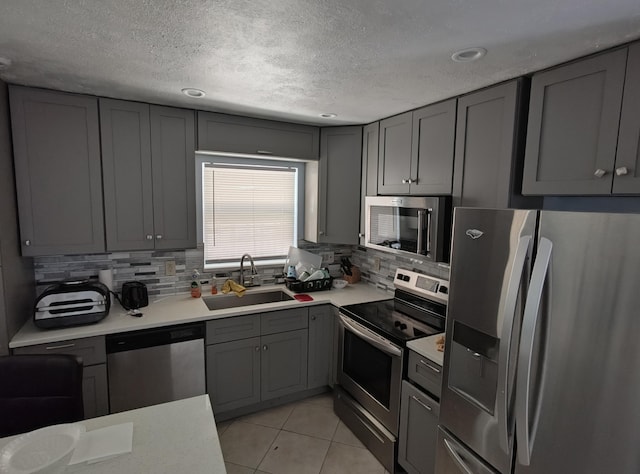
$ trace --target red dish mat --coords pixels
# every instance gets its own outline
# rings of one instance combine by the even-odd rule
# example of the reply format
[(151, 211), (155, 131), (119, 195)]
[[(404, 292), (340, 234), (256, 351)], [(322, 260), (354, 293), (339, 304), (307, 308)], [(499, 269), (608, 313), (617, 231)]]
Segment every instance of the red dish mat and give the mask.
[(294, 295), (294, 298), (299, 301), (304, 302), (309, 301), (313, 301), (313, 299), (310, 295), (306, 294), (296, 294), (298, 295)]

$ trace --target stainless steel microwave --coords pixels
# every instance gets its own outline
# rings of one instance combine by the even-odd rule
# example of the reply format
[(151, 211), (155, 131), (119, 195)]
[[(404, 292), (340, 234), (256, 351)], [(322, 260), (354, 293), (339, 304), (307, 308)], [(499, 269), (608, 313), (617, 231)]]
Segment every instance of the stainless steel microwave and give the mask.
[(365, 198), (366, 215), (365, 246), (379, 250), (416, 257), (425, 260), (440, 262), (449, 261), (449, 255), (451, 224), (451, 198), (446, 196), (441, 197), (387, 196), (369, 196)]

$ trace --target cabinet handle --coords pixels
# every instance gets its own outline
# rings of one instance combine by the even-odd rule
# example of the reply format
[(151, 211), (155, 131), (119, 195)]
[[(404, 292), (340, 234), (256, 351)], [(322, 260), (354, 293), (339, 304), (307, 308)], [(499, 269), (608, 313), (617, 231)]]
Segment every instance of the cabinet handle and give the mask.
[(268, 346), (267, 345), (263, 345), (263, 350), (266, 351), (268, 350)]
[(73, 343), (68, 343), (70, 344), (66, 344), (54, 346), (48, 346), (44, 349), (47, 350), (53, 350), (69, 348), (73, 347), (76, 345)]
[(29, 240), (25, 240), (24, 244), (26, 245), (24, 246), (29, 246), (31, 245), (31, 241)]
[(427, 405), (415, 396), (412, 396), (411, 398), (422, 406), (429, 411), (432, 411), (432, 409), (431, 407)]
[(273, 152), (265, 150), (257, 150), (256, 154), (272, 155), (273, 153)]
[(410, 179), (403, 179), (402, 182), (404, 184), (411, 184), (412, 182), (413, 181), (409, 178)]
[(146, 237), (147, 240), (153, 240), (153, 235), (149, 234), (147, 234)]
[(312, 316), (311, 319), (311, 320), (315, 321), (316, 320), (316, 316)]
[(163, 238), (162, 234), (157, 234), (156, 237), (157, 240), (161, 240)]
[(616, 169), (616, 175), (619, 176), (623, 176), (628, 174), (628, 168), (623, 166)]
[(256, 346), (255, 349), (256, 352), (259, 352), (260, 351), (260, 347), (258, 346)]
[(360, 233), (359, 232), (358, 237), (362, 238), (366, 236), (365, 235), (364, 233)]
[(326, 233), (323, 231), (319, 231), (318, 233), (319, 235), (323, 235)]
[(598, 178), (602, 178), (606, 173), (606, 171), (602, 169), (598, 168), (594, 173), (594, 177), (595, 176)]
[(423, 360), (420, 360), (420, 363), (425, 366), (432, 370), (433, 371), (439, 374), (440, 372), (440, 370), (434, 367), (427, 363)]

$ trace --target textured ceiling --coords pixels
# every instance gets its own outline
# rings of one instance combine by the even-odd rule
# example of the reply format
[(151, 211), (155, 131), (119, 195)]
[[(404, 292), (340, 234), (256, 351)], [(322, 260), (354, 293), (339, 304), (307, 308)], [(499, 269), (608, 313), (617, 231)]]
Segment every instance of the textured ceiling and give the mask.
[[(318, 124), (366, 123), (629, 41), (640, 38), (640, 0), (193, 0), (0, 0), (0, 56), (13, 61), (0, 75), (7, 82), (171, 105)], [(449, 59), (454, 50), (480, 45), (488, 50), (487, 56), (475, 63), (455, 63)], [(197, 100), (180, 94), (184, 86), (206, 90), (207, 97)], [(318, 117), (323, 112), (337, 113), (339, 117), (328, 120)]]

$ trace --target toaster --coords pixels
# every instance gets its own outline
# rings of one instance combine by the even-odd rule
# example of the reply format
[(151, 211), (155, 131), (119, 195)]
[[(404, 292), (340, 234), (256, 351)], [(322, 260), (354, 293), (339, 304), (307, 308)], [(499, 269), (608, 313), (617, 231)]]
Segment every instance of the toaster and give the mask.
[(108, 288), (100, 282), (78, 281), (68, 281), (48, 287), (36, 300), (34, 310), (34, 323), (37, 327), (48, 329), (90, 324), (98, 322), (108, 314), (110, 307), (110, 293)]

